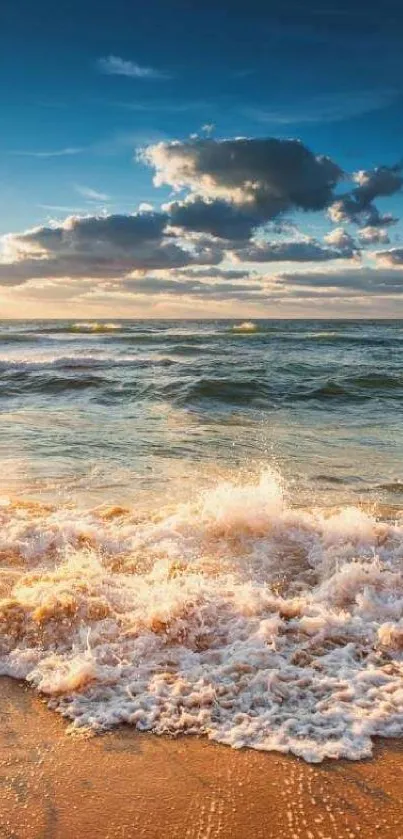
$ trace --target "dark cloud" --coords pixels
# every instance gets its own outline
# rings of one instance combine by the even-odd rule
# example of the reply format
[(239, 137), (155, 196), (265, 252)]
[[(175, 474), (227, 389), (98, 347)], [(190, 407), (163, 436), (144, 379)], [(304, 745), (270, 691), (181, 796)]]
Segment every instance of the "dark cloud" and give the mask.
[(189, 278), (185, 280), (174, 280), (150, 276), (140, 279), (126, 280), (119, 284), (119, 290), (124, 290), (134, 294), (162, 294), (183, 295), (200, 296), (211, 298), (218, 296), (237, 297), (246, 294), (252, 294), (255, 292), (262, 292), (263, 288), (262, 283), (244, 284), (233, 284), (225, 282), (217, 282), (207, 283)]
[[(397, 220), (388, 213), (381, 214), (374, 201), (397, 194), (403, 184), (402, 168), (400, 164), (359, 171), (353, 176), (356, 185), (351, 191), (338, 196), (335, 192), (336, 186), (345, 176), (338, 164), (326, 156), (316, 155), (299, 140), (271, 138), (240, 138), (225, 140), (198, 137), (185, 142), (160, 142), (141, 151), (140, 158), (155, 169), (154, 185), (167, 185), (178, 191), (184, 189), (189, 190), (185, 199), (175, 201), (167, 208), (173, 225), (188, 230), (198, 231), (234, 242), (250, 239), (257, 228), (279, 219), (292, 210), (317, 211), (328, 209), (330, 216), (335, 223), (353, 222), (365, 227), (386, 227)], [(350, 242), (350, 251), (358, 249)], [(341, 245), (342, 249), (348, 250), (348, 245)]]
[(353, 290), (361, 294), (386, 295), (398, 295), (403, 294), (403, 272), (391, 269), (372, 269), (364, 267), (342, 271), (323, 272), (311, 271), (296, 273), (285, 273), (280, 276), (276, 285), (289, 288), (306, 287), (317, 290), (333, 288), (341, 290)]
[(80, 217), (72, 215), (61, 224), (38, 227), (20, 234), (11, 234), (5, 237), (6, 250), (11, 256), (10, 262), (0, 262), (0, 285), (18, 285), (30, 279), (58, 277), (89, 277), (100, 278), (124, 276), (134, 270), (147, 270), (180, 268), (192, 265), (217, 265), (222, 259), (222, 248), (203, 239), (192, 242), (188, 248), (182, 247), (180, 241), (166, 231), (168, 216), (164, 213), (138, 213), (133, 215), (113, 215)]
[(103, 250), (112, 248), (123, 252), (132, 252), (136, 246), (151, 242), (161, 242), (168, 219), (166, 213), (152, 212), (129, 215), (121, 214), (94, 216), (69, 216), (63, 224), (39, 227), (25, 233), (13, 237), (16, 244), (20, 243), (22, 249), (28, 251), (30, 247), (34, 251), (42, 250), (48, 253), (79, 253), (83, 247), (99, 252)]
[(328, 261), (336, 259), (345, 259), (351, 257), (355, 251), (351, 245), (347, 248), (346, 244), (341, 248), (324, 247), (314, 240), (307, 241), (297, 241), (255, 244), (251, 243), (240, 249), (234, 251), (237, 258), (243, 261), (252, 262), (313, 262)]
[(392, 167), (382, 166), (367, 171), (363, 170), (355, 174), (354, 179), (358, 185), (355, 189), (336, 200), (329, 209), (329, 214), (333, 221), (355, 223), (362, 225), (376, 227), (390, 225), (397, 221), (391, 214), (381, 214), (373, 202), (378, 198), (388, 197), (400, 191), (403, 184), (402, 167), (400, 163)]
[[(93, 280), (93, 285), (118, 281), (123, 289), (133, 283), (137, 293), (151, 293), (155, 280), (155, 293), (211, 295), (215, 294), (264, 294), (256, 276), (243, 269), (216, 267), (231, 255), (243, 263), (315, 263), (357, 258), (361, 245), (389, 242), (384, 225), (391, 224), (394, 218), (380, 214), (374, 202), (377, 198), (391, 196), (402, 188), (403, 180), (401, 166), (384, 167), (356, 173), (354, 190), (338, 197), (334, 192), (344, 173), (329, 157), (316, 155), (299, 141), (270, 138), (221, 140), (205, 137), (182, 142), (160, 142), (142, 151), (142, 159), (155, 168), (155, 183), (168, 185), (185, 193), (158, 211), (144, 208), (133, 214), (71, 215), (62, 222), (46, 224), (24, 232), (3, 237), (3, 260), (0, 264), (0, 285), (9, 286), (54, 279)], [(403, 264), (403, 249), (395, 248), (376, 254), (390, 271), (362, 270), (321, 273), (315, 271), (291, 275), (295, 287), (308, 284), (320, 288), (331, 286), (350, 288), (353, 282), (365, 293), (393, 293), (378, 290), (379, 284), (400, 294), (400, 275), (393, 267)], [(287, 228), (287, 218), (284, 214), (293, 210), (320, 211), (327, 209), (335, 220), (359, 222), (363, 226), (356, 241), (342, 226), (328, 233), (321, 242), (313, 238), (293, 236)], [(170, 272), (164, 279), (145, 275), (159, 271)], [(278, 283), (290, 283), (289, 275), (283, 274)], [(135, 273), (144, 275), (140, 280), (131, 277)], [(270, 233), (275, 241), (267, 241)]]
[(156, 173), (154, 181), (156, 185), (167, 184), (176, 189), (187, 188), (195, 195), (213, 201), (227, 201), (248, 214), (257, 215), (261, 223), (274, 218), (290, 209), (322, 210), (334, 199), (333, 191), (336, 185), (344, 176), (339, 166), (326, 156), (317, 156), (300, 141), (274, 138), (239, 138), (228, 140), (217, 140), (209, 138), (197, 138), (186, 142), (161, 142), (142, 151), (140, 158), (155, 168)]
[(217, 278), (225, 280), (239, 280), (244, 279), (250, 276), (250, 269), (244, 269), (240, 270), (234, 269), (223, 269), (213, 266), (209, 268), (200, 268), (192, 269), (191, 273), (191, 277), (196, 278)]
[(171, 224), (187, 230), (197, 231), (211, 235), (216, 237), (233, 241), (249, 239), (254, 229), (262, 223), (262, 216), (257, 210), (240, 207), (223, 200), (210, 200), (192, 197), (192, 199), (181, 202), (174, 202), (169, 205), (169, 211)]

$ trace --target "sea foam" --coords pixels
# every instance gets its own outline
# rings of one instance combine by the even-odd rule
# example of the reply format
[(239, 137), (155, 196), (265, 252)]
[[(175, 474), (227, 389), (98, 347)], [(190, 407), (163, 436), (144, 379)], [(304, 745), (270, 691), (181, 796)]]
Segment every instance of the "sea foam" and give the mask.
[(232, 746), (294, 753), (309, 761), (343, 757), (355, 759), (371, 755), (373, 737), (403, 735), (403, 520), (383, 521), (361, 509), (349, 507), (331, 511), (300, 509), (288, 505), (279, 477), (268, 470), (256, 481), (223, 483), (168, 511), (145, 512), (104, 507), (84, 513), (72, 508), (5, 502), (0, 508), (0, 674), (25, 679), (47, 698), (50, 706), (71, 720), (71, 729), (98, 732), (125, 723), (161, 734), (195, 733)]

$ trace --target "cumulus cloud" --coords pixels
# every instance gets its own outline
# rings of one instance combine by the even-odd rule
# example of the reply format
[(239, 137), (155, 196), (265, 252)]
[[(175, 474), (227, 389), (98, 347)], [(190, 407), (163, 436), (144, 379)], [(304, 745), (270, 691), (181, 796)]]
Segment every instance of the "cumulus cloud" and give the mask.
[(130, 215), (70, 216), (63, 223), (37, 227), (20, 234), (9, 234), (3, 238), (4, 260), (0, 264), (0, 284), (18, 284), (33, 278), (84, 276), (82, 277), (115, 277), (124, 276), (134, 270), (145, 270), (179, 268), (191, 265), (214, 265), (220, 262), (223, 254), (219, 247), (203, 240), (193, 242), (188, 248), (182, 247), (180, 241), (166, 231), (168, 217), (166, 213), (149, 212)]
[(262, 222), (275, 218), (285, 211), (293, 209), (322, 210), (334, 199), (333, 190), (344, 175), (339, 166), (328, 157), (316, 155), (300, 141), (272, 138), (238, 138), (226, 140), (218, 140), (210, 138), (196, 138), (185, 142), (161, 142), (142, 150), (139, 157), (155, 169), (155, 186), (168, 185), (177, 190), (188, 188), (192, 193), (209, 201), (226, 201), (256, 216)]
[(101, 72), (108, 75), (121, 75), (129, 78), (144, 79), (169, 79), (170, 75), (160, 70), (148, 66), (144, 66), (132, 61), (124, 59), (118, 56), (110, 55), (107, 57), (100, 58), (97, 63), (98, 68)]
[(324, 241), (329, 245), (336, 248), (345, 253), (352, 254), (357, 250), (357, 246), (352, 236), (346, 232), (343, 228), (336, 228), (324, 236)]
[(362, 170), (356, 173), (353, 177), (358, 186), (335, 201), (329, 208), (329, 217), (336, 223), (345, 222), (374, 227), (385, 226), (393, 223), (397, 220), (390, 214), (381, 214), (373, 202), (378, 198), (389, 197), (401, 190), (403, 184), (402, 165), (397, 163), (394, 167), (382, 166), (369, 170)]
[[(403, 181), (400, 166), (357, 172), (353, 191), (337, 197), (336, 188), (344, 176), (339, 166), (328, 157), (316, 155), (299, 141), (270, 138), (218, 140), (209, 136), (181, 142), (158, 142), (141, 152), (141, 159), (155, 168), (155, 185), (168, 185), (175, 191), (185, 191), (158, 210), (145, 203), (133, 214), (70, 215), (62, 222), (50, 222), (22, 232), (4, 236), (1, 241), (0, 286), (29, 285), (38, 292), (50, 283), (85, 289), (87, 295), (101, 289), (103, 294), (192, 296), (207, 300), (229, 298), (262, 300), (274, 294), (273, 283), (279, 296), (323, 294), (330, 289), (332, 294), (399, 295), (402, 291), (403, 249), (396, 248), (377, 252), (376, 259), (386, 267), (319, 270), (312, 264), (358, 259), (362, 245), (389, 242), (385, 226), (393, 221), (392, 216), (381, 216), (374, 202), (376, 198), (392, 195), (401, 188)], [(290, 227), (289, 214), (294, 211), (329, 211), (335, 221), (361, 223), (356, 241), (342, 226), (327, 233), (322, 241), (298, 233)], [(262, 266), (277, 263), (312, 263), (311, 270), (263, 278)], [(89, 187), (76, 187), (88, 201), (107, 200), (107, 196)], [(239, 263), (228, 267), (223, 259)]]
[(367, 226), (358, 231), (358, 236), (360, 241), (364, 244), (389, 244), (390, 241), (388, 233), (386, 229), (372, 226)]

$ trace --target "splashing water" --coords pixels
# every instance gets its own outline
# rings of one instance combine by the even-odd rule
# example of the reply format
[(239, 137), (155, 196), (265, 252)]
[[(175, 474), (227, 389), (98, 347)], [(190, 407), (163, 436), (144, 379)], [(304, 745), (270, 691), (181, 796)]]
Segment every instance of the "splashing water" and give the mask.
[(403, 522), (381, 522), (355, 507), (329, 512), (292, 509), (287, 505), (278, 476), (266, 471), (256, 484), (225, 483), (166, 514), (141, 514), (117, 508), (81, 513), (71, 508), (5, 503), (0, 509), (1, 526), (0, 553), (0, 674), (26, 679), (48, 698), (50, 706), (71, 720), (73, 729), (105, 730), (123, 722), (158, 733), (198, 733), (231, 746), (291, 752), (313, 762), (328, 757), (360, 758), (371, 754), (373, 735), (396, 736), (403, 734), (403, 585), (401, 566), (403, 555)]
[(258, 331), (258, 326), (254, 323), (250, 321), (246, 321), (244, 322), (233, 326), (232, 329), (233, 332), (248, 333), (252, 333)]

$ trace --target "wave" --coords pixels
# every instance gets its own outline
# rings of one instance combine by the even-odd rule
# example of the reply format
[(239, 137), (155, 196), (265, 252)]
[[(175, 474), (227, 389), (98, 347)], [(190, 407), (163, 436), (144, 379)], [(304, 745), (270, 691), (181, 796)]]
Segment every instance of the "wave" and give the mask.
[(403, 494), (403, 481), (392, 481), (383, 483), (376, 487), (376, 489), (381, 490), (387, 491), (388, 493), (399, 494)]
[(250, 371), (248, 376), (238, 377), (231, 375), (213, 378), (195, 374), (192, 380), (184, 381), (180, 378), (174, 379), (162, 388), (161, 395), (165, 398), (170, 398), (178, 405), (193, 405), (204, 402), (233, 405), (245, 404), (266, 406), (309, 401), (333, 401), (353, 402), (366, 400), (372, 398), (374, 394), (387, 396), (399, 392), (403, 387), (403, 376), (371, 373), (360, 376), (347, 376), (338, 380), (328, 379), (320, 385), (310, 370), (310, 382), (305, 368), (305, 381), (300, 381), (303, 376), (299, 365), (286, 365), (277, 369), (276, 377), (270, 377)]
[(403, 522), (380, 521), (352, 506), (329, 512), (289, 508), (280, 478), (268, 471), (256, 481), (224, 483), (165, 513), (158, 510), (143, 514), (117, 508), (89, 511), (8, 503), (1, 506), (0, 673), (27, 681), (49, 700), (49, 706), (71, 720), (72, 730), (102, 731), (123, 723), (161, 734), (204, 734), (211, 740), (232, 746), (291, 752), (315, 763), (327, 757), (357, 759), (371, 755), (373, 737), (403, 735), (402, 652), (403, 642), (401, 558), (403, 554)]
[(7, 380), (2, 382), (0, 392), (0, 397), (5, 398), (18, 395), (27, 391), (31, 394), (54, 395), (60, 394), (69, 391), (81, 391), (90, 389), (101, 388), (110, 383), (108, 379), (100, 375), (89, 374), (89, 372), (84, 375), (73, 375), (68, 376), (59, 374), (55, 375), (43, 372), (35, 375), (31, 370), (16, 370), (8, 374)]
[(161, 388), (161, 395), (165, 398), (171, 398), (177, 405), (193, 405), (198, 403), (209, 402), (222, 403), (230, 405), (250, 404), (270, 397), (271, 391), (270, 385), (262, 379), (256, 378), (243, 379), (229, 378), (210, 378), (200, 377), (184, 384), (179, 378)]
[(245, 333), (247, 334), (256, 332), (260, 329), (256, 323), (249, 321), (244, 322), (233, 326), (232, 328), (232, 332), (239, 333)]
[(359, 376), (348, 376), (344, 377), (339, 380), (328, 379), (325, 383), (311, 388), (295, 394), (290, 394), (290, 397), (302, 400), (321, 399), (364, 400), (370, 398), (376, 393), (383, 396), (388, 395), (403, 389), (403, 377), (399, 374), (393, 375), (385, 373), (372, 372)]
[(75, 323), (70, 327), (71, 331), (76, 332), (92, 332), (97, 333), (108, 332), (122, 329), (122, 323), (112, 323), (96, 322), (90, 321), (88, 322), (79, 322)]
[(137, 367), (144, 366), (171, 366), (176, 364), (177, 360), (168, 356), (157, 355), (145, 357), (137, 355), (105, 355), (100, 354), (93, 356), (76, 355), (72, 356), (58, 356), (39, 358), (33, 360), (25, 358), (21, 359), (15, 358), (0, 357), (0, 374), (9, 371), (34, 372), (40, 370), (68, 369), (75, 370), (106, 367), (108, 369), (133, 366)]

